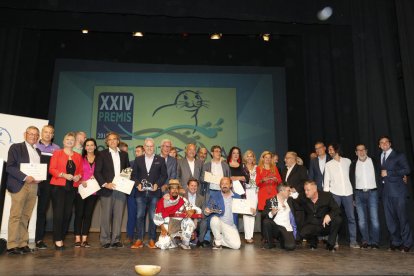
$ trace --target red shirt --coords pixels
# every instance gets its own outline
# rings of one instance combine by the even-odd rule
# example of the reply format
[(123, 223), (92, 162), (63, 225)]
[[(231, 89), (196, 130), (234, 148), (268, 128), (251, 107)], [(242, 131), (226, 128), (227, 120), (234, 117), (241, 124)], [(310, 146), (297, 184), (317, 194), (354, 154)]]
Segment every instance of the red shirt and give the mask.
[[(65, 186), (66, 182), (66, 179), (62, 177), (59, 177), (60, 173), (66, 173), (66, 167), (69, 157), (64, 151), (63, 149), (54, 152), (50, 162), (49, 172), (52, 176), (50, 183), (52, 185), (61, 186)], [(72, 159), (76, 167), (75, 175), (83, 175), (82, 157), (79, 153), (73, 152)], [(80, 182), (74, 182), (73, 184), (74, 188), (79, 186)]]
[[(277, 193), (277, 185), (282, 182), (281, 177), (279, 173), (277, 168), (275, 168), (275, 172), (273, 173), (272, 174), (271, 170), (267, 170), (258, 166), (256, 168), (256, 184), (259, 188), (258, 195), (258, 210), (263, 211), (266, 203), (267, 198), (268, 199), (273, 197), (278, 194)], [(267, 177), (275, 177), (278, 179), (276, 180), (268, 180), (264, 182), (261, 180)]]

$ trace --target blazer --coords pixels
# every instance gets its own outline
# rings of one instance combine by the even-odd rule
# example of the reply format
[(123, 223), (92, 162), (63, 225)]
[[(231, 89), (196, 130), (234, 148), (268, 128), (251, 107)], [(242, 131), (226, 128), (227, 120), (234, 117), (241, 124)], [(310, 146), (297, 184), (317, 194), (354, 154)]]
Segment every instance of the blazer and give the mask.
[(137, 187), (144, 178), (151, 183), (159, 185), (157, 191), (136, 191), (135, 197), (156, 197), (161, 198), (161, 186), (165, 185), (166, 180), (168, 179), (167, 168), (165, 163), (165, 159), (158, 155), (154, 155), (154, 158), (149, 172), (147, 172), (145, 161), (145, 154), (140, 156), (135, 159), (134, 164), (132, 175), (132, 180), (134, 180)]
[(311, 199), (308, 199), (305, 195), (300, 195), (296, 200), (302, 207), (305, 213), (305, 224), (309, 224), (321, 226), (324, 218), (328, 213), (332, 220), (336, 217), (340, 216), (341, 212), (340, 208), (334, 199), (331, 193), (322, 191), (318, 191), (318, 201), (314, 204)]
[[(66, 173), (66, 166), (69, 159), (69, 156), (65, 153), (63, 149), (61, 149), (54, 152), (52, 157), (50, 161), (49, 172), (52, 176), (50, 183), (51, 185), (60, 186), (65, 186), (66, 182), (65, 178), (59, 176), (60, 173)], [(73, 152), (72, 159), (76, 167), (75, 174), (73, 175), (83, 175), (83, 169), (82, 158), (80, 154)], [(73, 183), (73, 187), (79, 187), (79, 181)]]
[(178, 160), (177, 173), (177, 178), (179, 179), (180, 183), (183, 187), (185, 190), (187, 187), (187, 183), (190, 178), (194, 178), (198, 180), (200, 180), (203, 167), (203, 163), (201, 160), (195, 159), (194, 162), (194, 174), (191, 173), (191, 170), (188, 162), (186, 158), (182, 158), (184, 159)]
[[(11, 145), (8, 152), (8, 157), (6, 165), (7, 179), (7, 189), (12, 193), (16, 193), (20, 191), (24, 184), (24, 179), (28, 176), (21, 171), (20, 170), (20, 163), (30, 163), (30, 159), (26, 144), (23, 142), (21, 143), (16, 143)], [(41, 153), (39, 149), (35, 148), (40, 157)]]
[[(320, 169), (319, 163), (319, 159), (318, 157), (314, 159), (313, 158), (310, 162), (309, 171), (309, 179), (313, 180), (316, 182), (318, 189), (319, 190), (323, 190), (324, 172), (322, 173)], [(332, 159), (329, 154), (326, 154), (326, 162), (325, 164)]]
[(169, 156), (167, 159), (166, 164), (167, 169), (167, 173), (168, 177), (167, 178), (163, 184), (168, 184), (170, 179), (177, 179), (177, 159)]
[[(95, 167), (94, 176), (100, 186), (106, 183), (111, 183), (115, 175), (112, 156), (109, 150), (110, 149), (106, 149), (99, 152), (99, 153), (95, 158)], [(115, 173), (118, 174), (124, 169), (128, 168), (129, 166), (128, 153), (121, 151), (119, 151), (120, 159), (120, 171)], [(103, 187), (96, 193), (101, 196), (108, 197), (112, 195), (113, 190)]]
[(304, 182), (308, 180), (308, 176), (306, 168), (302, 165), (295, 164), (287, 179), (288, 180), (285, 180), (288, 170), (287, 168), (284, 168), (281, 173), (282, 181), (285, 181), (292, 187), (295, 188), (298, 193), (303, 193), (304, 191)]
[[(220, 190), (217, 192), (211, 193), (208, 201), (207, 206), (208, 207), (210, 203), (215, 202), (215, 203), (221, 211), (222, 210), (221, 214), (216, 213), (208, 214), (209, 215), (205, 214), (205, 215), (210, 218), (216, 216), (221, 217), (224, 215), (225, 211), (225, 206), (223, 196)], [(233, 221), (237, 228), (238, 228), (238, 215), (237, 213), (233, 213)], [(240, 195), (233, 192), (233, 194), (232, 198), (240, 199), (241, 197)]]
[[(196, 194), (196, 198), (195, 203), (196, 207), (199, 207), (203, 212), (204, 210), (206, 201), (205, 203), (205, 197), (197, 193)], [(185, 195), (184, 196), (188, 201), (188, 193), (190, 192), (186, 191)]]
[[(397, 197), (406, 196), (408, 192), (407, 185), (403, 180), (403, 177), (410, 174), (410, 168), (407, 160), (405, 154), (397, 152), (393, 149), (392, 151), (386, 160), (385, 164), (381, 164), (381, 155), (376, 165), (380, 168), (378, 178), (379, 176), (382, 193), (383, 196), (393, 197)], [(387, 170), (387, 177), (380, 177), (381, 170)]]
[[(211, 162), (213, 161), (210, 161), (206, 163), (205, 162), (202, 169), (200, 182), (203, 182), (206, 187), (208, 187), (209, 187), (207, 182), (204, 181), (205, 176), (205, 172), (211, 172)], [(221, 163), (223, 171), (223, 177), (230, 177), (230, 169), (226, 161), (221, 161)], [(206, 188), (208, 189), (210, 188)]]

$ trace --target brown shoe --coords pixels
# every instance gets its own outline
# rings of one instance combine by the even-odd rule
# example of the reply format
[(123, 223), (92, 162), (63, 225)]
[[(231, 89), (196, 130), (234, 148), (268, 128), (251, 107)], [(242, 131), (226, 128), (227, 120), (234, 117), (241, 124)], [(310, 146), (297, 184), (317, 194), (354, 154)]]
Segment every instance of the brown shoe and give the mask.
[(248, 244), (250, 244), (254, 243), (254, 240), (253, 239), (247, 239), (244, 241)]
[(143, 247), (143, 243), (142, 240), (136, 240), (135, 243), (132, 244), (130, 248), (132, 249), (136, 249), (141, 248)]
[(158, 248), (155, 246), (155, 242), (152, 240), (151, 239), (148, 243), (148, 247), (152, 249)]

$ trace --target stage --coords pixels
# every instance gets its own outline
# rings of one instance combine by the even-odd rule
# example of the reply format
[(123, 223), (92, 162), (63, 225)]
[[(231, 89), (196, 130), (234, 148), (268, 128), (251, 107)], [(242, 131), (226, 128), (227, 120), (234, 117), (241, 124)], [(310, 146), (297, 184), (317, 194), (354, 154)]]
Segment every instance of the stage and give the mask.
[[(341, 244), (339, 250), (333, 253), (326, 250), (321, 245), (316, 251), (304, 246), (292, 252), (287, 252), (278, 248), (269, 250), (261, 249), (260, 236), (256, 234), (254, 245), (242, 243), (241, 250), (224, 249), (217, 251), (207, 248), (198, 248), (186, 251), (179, 248), (165, 251), (157, 249), (153, 250), (146, 247), (134, 250), (126, 247), (118, 249), (103, 249), (99, 247), (98, 234), (93, 233), (90, 240), (91, 248), (77, 248), (69, 247), (64, 251), (55, 251), (52, 247), (51, 235), (48, 233), (46, 241), (50, 249), (39, 250), (32, 254), (13, 256), (3, 254), (0, 258), (0, 275), (136, 275), (133, 267), (137, 264), (156, 264), (162, 266), (161, 275), (316, 275), (412, 275), (414, 271), (414, 253), (389, 252), (385, 246), (378, 250), (368, 249), (352, 249)], [(67, 238), (67, 246), (71, 244)]]

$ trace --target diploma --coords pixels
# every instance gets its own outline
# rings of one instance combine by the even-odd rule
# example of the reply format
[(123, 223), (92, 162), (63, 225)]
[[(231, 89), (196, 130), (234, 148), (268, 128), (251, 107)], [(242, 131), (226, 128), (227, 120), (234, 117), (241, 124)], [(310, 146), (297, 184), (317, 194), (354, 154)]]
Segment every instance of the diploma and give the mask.
[(214, 175), (210, 172), (205, 172), (204, 179), (205, 182), (209, 182), (210, 183), (210, 187), (208, 187), (212, 190), (220, 190), (220, 183), (221, 177), (219, 176)]
[(237, 180), (232, 182), (233, 184), (233, 188), (234, 192), (240, 195), (246, 194), (245, 193), (245, 192), (241, 183), (239, 183), (241, 182)]
[(99, 184), (96, 180), (97, 179), (90, 179), (86, 181), (87, 187), (85, 187), (81, 184), (79, 185), (78, 190), (79, 193), (82, 198), (83, 199), (84, 199), (95, 193), (101, 189), (100, 185)]
[(233, 198), (232, 203), (232, 213), (245, 214), (252, 215), (251, 208), (251, 203), (249, 200), (245, 199), (237, 199)]
[(20, 166), (20, 171), (21, 171), (28, 176), (32, 176), (36, 181), (40, 181), (48, 179), (47, 178), (47, 164), (31, 163), (21, 163)]
[(129, 195), (132, 191), (133, 187), (134, 187), (135, 183), (134, 181), (122, 176), (118, 175), (117, 177), (116, 175), (112, 182), (116, 185), (115, 190), (116, 190)]

